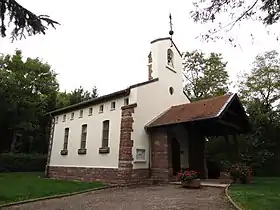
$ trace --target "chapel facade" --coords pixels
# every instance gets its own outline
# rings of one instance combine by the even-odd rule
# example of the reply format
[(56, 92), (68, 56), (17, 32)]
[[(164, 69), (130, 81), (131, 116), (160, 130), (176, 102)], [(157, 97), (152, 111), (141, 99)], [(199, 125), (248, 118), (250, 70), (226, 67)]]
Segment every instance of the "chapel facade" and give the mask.
[[(68, 179), (97, 180), (113, 182), (126, 182), (130, 180), (146, 179), (150, 177), (151, 157), (151, 147), (150, 136), (145, 128), (146, 125), (163, 112), (172, 106), (190, 102), (183, 90), (182, 62), (181, 53), (170, 37), (157, 39), (151, 42), (151, 50), (148, 56), (148, 79), (142, 83), (132, 85), (126, 89), (86, 101), (67, 107), (50, 112), (53, 119), (48, 161), (46, 169), (46, 173), (48, 177)], [(182, 167), (188, 167), (187, 146), (183, 144), (181, 151), (187, 150), (182, 157)]]
[(98, 181), (122, 184), (151, 181), (164, 182), (173, 181), (177, 173), (182, 169), (189, 169), (198, 170), (201, 179), (208, 177), (205, 153), (205, 145), (206, 137), (235, 135), (249, 131), (249, 122), (244, 109), (237, 95), (232, 93), (200, 101), (191, 102), (183, 90), (182, 55), (171, 37), (157, 39), (151, 42), (151, 49), (148, 55), (147, 81), (132, 85), (125, 89), (53, 111), (49, 113), (53, 119), (51, 129), (47, 163), (45, 173), (47, 177), (62, 179), (67, 179), (89, 181)]

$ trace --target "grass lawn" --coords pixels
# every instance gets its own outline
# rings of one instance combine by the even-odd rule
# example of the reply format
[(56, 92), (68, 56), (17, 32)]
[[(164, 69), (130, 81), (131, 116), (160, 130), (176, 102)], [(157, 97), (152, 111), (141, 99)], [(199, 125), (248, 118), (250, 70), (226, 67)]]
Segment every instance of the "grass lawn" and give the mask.
[(0, 173), (0, 205), (2, 204), (30, 199), (66, 193), (75, 192), (88, 189), (104, 186), (105, 185), (101, 183), (85, 182), (70, 181), (60, 180), (55, 180), (47, 179), (43, 178), (44, 173), (32, 172), (30, 173)]
[(260, 178), (255, 176), (251, 184), (244, 185), (240, 184), (236, 184), (232, 185), (229, 189), (229, 194), (234, 201), (241, 207), (247, 210), (280, 210), (280, 178), (264, 177)]

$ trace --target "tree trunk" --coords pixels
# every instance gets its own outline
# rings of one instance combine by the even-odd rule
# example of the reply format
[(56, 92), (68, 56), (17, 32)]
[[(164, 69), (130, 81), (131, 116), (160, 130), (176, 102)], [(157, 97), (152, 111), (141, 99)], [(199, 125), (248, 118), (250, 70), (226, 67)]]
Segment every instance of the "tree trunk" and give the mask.
[(12, 154), (15, 150), (15, 148), (17, 141), (17, 132), (13, 131), (12, 143), (11, 144), (10, 151)]

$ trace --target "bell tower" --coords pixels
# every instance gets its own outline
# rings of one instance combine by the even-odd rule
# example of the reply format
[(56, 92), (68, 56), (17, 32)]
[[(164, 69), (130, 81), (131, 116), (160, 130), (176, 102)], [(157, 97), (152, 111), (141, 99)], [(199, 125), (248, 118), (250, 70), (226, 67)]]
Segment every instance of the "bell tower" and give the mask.
[(183, 89), (182, 61), (182, 56), (179, 50), (173, 40), (174, 31), (173, 29), (172, 17), (170, 13), (169, 18), (169, 24), (170, 28), (169, 33), (169, 37), (161, 38), (156, 39), (151, 42), (151, 50), (148, 56), (148, 78), (149, 80), (153, 79), (158, 78), (165, 87), (169, 85), (177, 89)]

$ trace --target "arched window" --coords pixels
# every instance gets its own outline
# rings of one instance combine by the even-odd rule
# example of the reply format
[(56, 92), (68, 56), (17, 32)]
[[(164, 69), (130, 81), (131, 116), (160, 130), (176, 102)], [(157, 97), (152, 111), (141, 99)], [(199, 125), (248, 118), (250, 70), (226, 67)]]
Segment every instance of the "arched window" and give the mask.
[(64, 133), (64, 139), (63, 150), (67, 150), (68, 149), (68, 145), (69, 133), (69, 128), (65, 128)]
[(170, 49), (168, 49), (167, 52), (167, 65), (171, 67), (174, 67), (174, 54), (172, 50)]
[(109, 135), (109, 120), (105, 120), (104, 122), (103, 120), (103, 126), (102, 141), (102, 148), (106, 148), (108, 147)]
[(81, 140), (81, 147), (80, 145), (81, 148), (79, 149), (85, 149), (86, 148), (86, 144), (87, 132), (87, 124), (83, 124), (85, 125), (82, 125)]
[(152, 56), (151, 51), (148, 56), (148, 64), (152, 63)]

